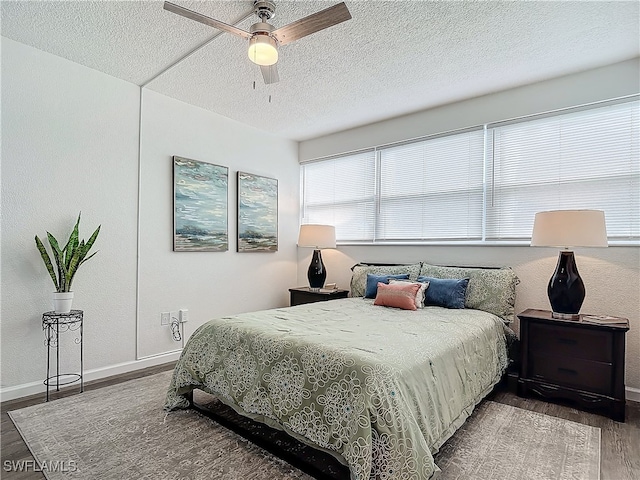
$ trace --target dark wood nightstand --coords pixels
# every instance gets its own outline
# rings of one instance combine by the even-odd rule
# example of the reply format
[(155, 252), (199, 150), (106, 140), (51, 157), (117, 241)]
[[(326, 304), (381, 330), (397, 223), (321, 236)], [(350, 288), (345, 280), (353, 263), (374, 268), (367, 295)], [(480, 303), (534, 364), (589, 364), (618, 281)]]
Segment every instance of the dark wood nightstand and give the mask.
[(325, 301), (343, 298), (347, 298), (349, 292), (348, 290), (336, 289), (330, 290), (326, 289), (322, 289), (318, 291), (313, 291), (308, 287), (289, 288), (290, 296), (290, 305), (293, 306), (310, 303)]
[(625, 358), (625, 335), (629, 328), (628, 321), (621, 325), (603, 325), (584, 322), (583, 314), (579, 320), (564, 320), (552, 318), (552, 314), (548, 311), (529, 309), (520, 314), (521, 362), (520, 377), (518, 381), (518, 395), (525, 396), (532, 392), (548, 399), (570, 400), (582, 409), (605, 411), (607, 415), (617, 421), (625, 422), (625, 393), (624, 380)]

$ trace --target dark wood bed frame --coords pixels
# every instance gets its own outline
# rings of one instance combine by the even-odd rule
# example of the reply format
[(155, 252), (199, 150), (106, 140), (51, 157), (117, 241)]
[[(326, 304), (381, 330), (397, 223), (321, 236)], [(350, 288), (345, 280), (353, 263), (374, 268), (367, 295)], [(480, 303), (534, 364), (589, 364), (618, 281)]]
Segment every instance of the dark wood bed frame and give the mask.
[[(351, 477), (348, 467), (339, 462), (336, 458), (329, 454), (304, 444), (290, 436), (286, 432), (278, 430), (239, 414), (234, 410), (221, 402), (216, 402), (215, 408), (198, 404), (194, 400), (193, 390), (184, 396), (188, 398), (191, 408), (283, 460), (318, 480), (347, 480)], [(517, 386), (517, 366), (512, 363), (493, 390), (499, 390), (507, 389), (515, 393)]]
[(258, 422), (239, 414), (234, 410), (221, 402), (216, 402), (215, 408), (198, 404), (194, 400), (193, 390), (185, 395), (189, 400), (191, 408), (237, 434), (318, 480), (348, 480), (350, 476), (348, 467), (339, 462), (336, 458), (329, 454), (304, 444), (295, 439), (284, 432)]

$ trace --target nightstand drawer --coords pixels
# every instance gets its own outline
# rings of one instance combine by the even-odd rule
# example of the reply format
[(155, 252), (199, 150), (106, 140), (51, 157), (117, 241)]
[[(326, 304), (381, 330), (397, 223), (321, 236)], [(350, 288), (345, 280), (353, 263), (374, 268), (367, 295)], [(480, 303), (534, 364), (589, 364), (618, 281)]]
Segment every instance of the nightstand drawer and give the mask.
[(559, 357), (533, 354), (530, 358), (529, 366), (530, 372), (530, 378), (601, 394), (612, 395), (613, 368), (611, 364), (590, 361), (577, 358)]
[(538, 353), (602, 362), (613, 362), (613, 337), (609, 332), (595, 329), (579, 328), (557, 325), (551, 325), (539, 323), (531, 323), (529, 330), (529, 350)]

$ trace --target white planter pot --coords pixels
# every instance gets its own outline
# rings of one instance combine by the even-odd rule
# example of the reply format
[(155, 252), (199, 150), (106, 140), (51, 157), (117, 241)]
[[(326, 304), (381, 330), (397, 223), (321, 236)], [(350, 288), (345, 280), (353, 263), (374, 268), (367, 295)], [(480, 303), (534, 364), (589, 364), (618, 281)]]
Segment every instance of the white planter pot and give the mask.
[(71, 310), (72, 302), (74, 294), (73, 292), (54, 292), (53, 295), (54, 309), (55, 313), (69, 313)]

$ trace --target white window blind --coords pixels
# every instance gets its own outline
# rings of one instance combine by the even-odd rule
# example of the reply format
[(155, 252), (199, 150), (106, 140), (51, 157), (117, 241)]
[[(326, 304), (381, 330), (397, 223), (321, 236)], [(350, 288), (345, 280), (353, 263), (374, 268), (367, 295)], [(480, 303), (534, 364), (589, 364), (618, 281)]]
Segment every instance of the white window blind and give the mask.
[(640, 102), (635, 101), (496, 127), (489, 130), (489, 143), (486, 236), (488, 240), (530, 239), (535, 212), (559, 209), (601, 209), (605, 211), (609, 239), (636, 239), (640, 237), (640, 161), (639, 148), (640, 126)]
[(640, 241), (640, 100), (621, 103), (611, 102), (598, 106), (499, 124), (487, 125), (484, 130), (475, 129), (392, 145), (303, 164), (301, 170), (302, 223), (335, 224), (337, 241), (374, 241), (387, 242), (433, 241), (444, 242), (477, 241), (506, 242), (530, 239), (535, 212), (559, 209), (600, 209), (605, 211), (609, 240)]
[(483, 153), (484, 143), (482, 130), (468, 132), (440, 137), (387, 148), (380, 150), (380, 175), (379, 210), (376, 240), (480, 240), (482, 236), (483, 186)]
[(370, 240), (374, 239), (375, 217), (375, 150), (370, 150), (331, 159), (304, 164), (301, 169), (302, 197), (302, 224), (327, 224), (336, 226), (336, 238), (343, 241), (356, 240)]

